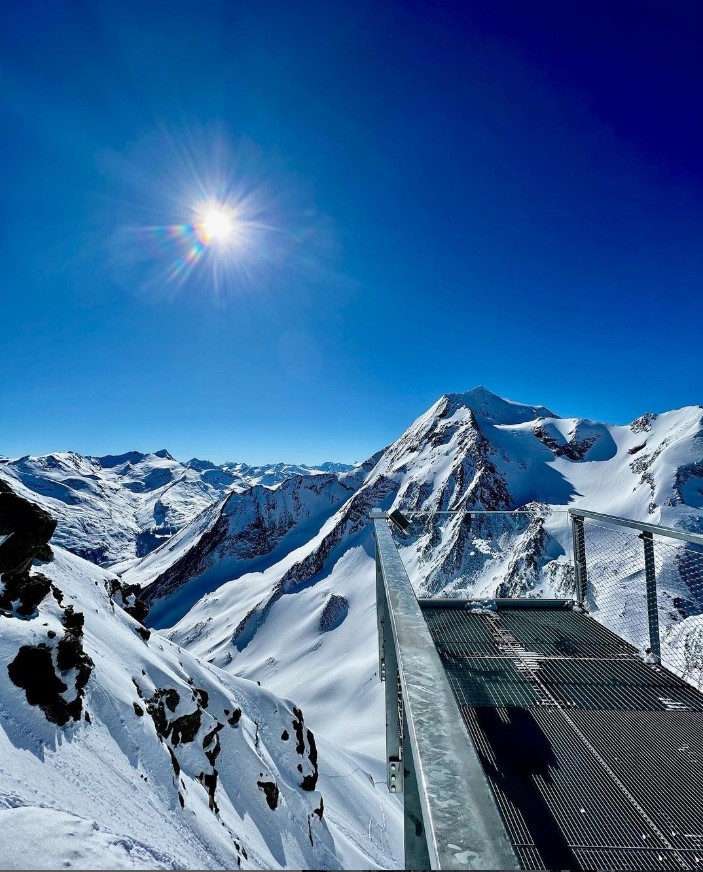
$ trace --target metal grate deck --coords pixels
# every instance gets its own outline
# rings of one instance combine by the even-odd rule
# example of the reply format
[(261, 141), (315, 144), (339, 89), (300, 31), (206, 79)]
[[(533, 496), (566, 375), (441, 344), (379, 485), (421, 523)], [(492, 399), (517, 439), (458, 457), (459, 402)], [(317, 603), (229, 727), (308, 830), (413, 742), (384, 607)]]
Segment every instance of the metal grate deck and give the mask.
[(642, 663), (636, 650), (584, 614), (560, 609), (522, 609), (483, 613), (436, 607), (422, 609), (466, 724), (523, 868), (540, 869), (703, 869), (703, 696), (663, 668)]

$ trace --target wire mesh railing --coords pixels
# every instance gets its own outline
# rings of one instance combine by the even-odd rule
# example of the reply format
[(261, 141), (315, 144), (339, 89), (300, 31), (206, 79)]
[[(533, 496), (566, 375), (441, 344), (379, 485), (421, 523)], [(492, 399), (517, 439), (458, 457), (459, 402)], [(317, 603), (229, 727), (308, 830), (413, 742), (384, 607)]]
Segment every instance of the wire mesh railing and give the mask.
[(573, 514), (577, 585), (581, 585), (583, 604), (590, 615), (637, 648), (645, 661), (662, 664), (698, 689), (703, 689), (703, 545), (695, 540), (703, 538), (692, 535), (685, 542), (685, 534), (649, 525), (589, 513), (585, 515)]
[(571, 550), (571, 531), (568, 511), (553, 509), (542, 504), (532, 504), (513, 511), (464, 510), (439, 512), (401, 512), (406, 522), (392, 525), (395, 542), (416, 594), (421, 597), (482, 598), (574, 598), (575, 586)]
[(504, 598), (573, 599), (593, 617), (639, 650), (643, 660), (663, 665), (699, 689), (703, 689), (703, 536), (583, 510), (560, 510), (537, 502), (513, 511), (461, 510), (438, 512), (404, 511), (391, 527), (396, 547), (418, 598), (495, 599)]

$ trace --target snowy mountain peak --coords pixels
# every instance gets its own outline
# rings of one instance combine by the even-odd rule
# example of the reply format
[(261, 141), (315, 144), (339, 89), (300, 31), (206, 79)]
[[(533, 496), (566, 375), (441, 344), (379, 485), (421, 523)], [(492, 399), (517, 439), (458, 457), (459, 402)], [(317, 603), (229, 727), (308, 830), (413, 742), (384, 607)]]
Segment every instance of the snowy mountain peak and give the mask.
[(176, 460), (165, 448), (154, 452), (154, 456), (164, 459), (171, 460)]
[(440, 399), (446, 401), (445, 417), (449, 417), (462, 407), (470, 409), (474, 414), (495, 424), (520, 424), (540, 418), (556, 418), (560, 417), (544, 406), (538, 405), (529, 405), (502, 398), (481, 385), (467, 392), (446, 394)]
[(107, 455), (100, 457), (91, 457), (91, 459), (104, 469), (110, 469), (128, 463), (133, 464), (141, 462), (147, 455), (135, 450), (118, 455)]

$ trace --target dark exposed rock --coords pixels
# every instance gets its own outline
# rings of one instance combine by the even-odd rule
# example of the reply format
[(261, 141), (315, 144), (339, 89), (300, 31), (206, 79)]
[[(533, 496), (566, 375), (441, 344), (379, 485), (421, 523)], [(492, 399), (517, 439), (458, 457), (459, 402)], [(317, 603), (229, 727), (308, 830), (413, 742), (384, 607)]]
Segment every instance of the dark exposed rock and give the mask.
[(652, 423), (658, 416), (652, 413), (645, 413), (630, 424), (630, 429), (635, 433), (650, 432)]
[(85, 618), (83, 612), (74, 612), (74, 606), (70, 604), (64, 608), (64, 613), (62, 619), (62, 623), (66, 630), (76, 636), (81, 636), (83, 632), (83, 627)]
[(140, 597), (141, 589), (136, 585), (128, 585), (116, 579), (109, 579), (108, 593), (112, 602), (118, 605), (132, 617), (143, 625), (149, 610), (149, 605)]
[(203, 748), (205, 752), (205, 755), (214, 769), (215, 762), (221, 750), (220, 740), (218, 735), (219, 731), (223, 729), (225, 725), (218, 722), (211, 732), (206, 735), (203, 740)]
[(80, 638), (68, 633), (59, 642), (57, 646), (57, 666), (62, 672), (74, 669), (78, 670), (75, 680), (75, 687), (79, 692), (83, 690), (90, 676), (93, 665), (92, 661), (83, 648)]
[(151, 634), (150, 630), (142, 626), (135, 627), (135, 632), (145, 641), (149, 641)]
[(34, 561), (41, 563), (48, 563), (53, 561), (54, 557), (53, 551), (50, 545), (47, 543), (37, 548), (34, 557)]
[(9, 536), (0, 545), (0, 574), (7, 575), (19, 574), (28, 572), (35, 557), (48, 543), (55, 530), (57, 523), (50, 515), (38, 506), (16, 495), (7, 483), (0, 479), (0, 535)]
[(60, 588), (53, 584), (51, 584), (51, 591), (54, 598), (60, 605), (62, 605), (64, 596)]
[(322, 796), (320, 796), (320, 807), (313, 810), (313, 814), (315, 814), (322, 820), (324, 812), (324, 804)]
[[(180, 701), (180, 696), (174, 688), (162, 688), (156, 690), (152, 696), (146, 701), (146, 708), (154, 723), (158, 735), (163, 738), (167, 738), (174, 730), (175, 736), (172, 744), (177, 745), (182, 741), (191, 741), (199, 725), (201, 711), (197, 710), (193, 715), (186, 715), (171, 722), (169, 720), (167, 709), (171, 712), (175, 711)], [(192, 722), (188, 719), (197, 714), (197, 723), (192, 737), (186, 738), (191, 734)], [(134, 682), (140, 696), (142, 695), (136, 682)]]
[(154, 723), (157, 733), (160, 737), (165, 738), (170, 734), (170, 726), (163, 701), (158, 690), (150, 699), (146, 701), (146, 708)]
[(302, 790), (310, 791), (315, 790), (318, 778), (318, 758), (315, 739), (311, 730), (307, 728), (308, 751), (308, 755), (310, 762), (313, 767), (313, 772), (305, 775), (301, 783)]
[(69, 687), (56, 675), (49, 647), (43, 643), (37, 646), (22, 646), (14, 660), (8, 666), (8, 675), (15, 685), (25, 690), (28, 703), (40, 707), (49, 721), (63, 727), (70, 719), (77, 720), (82, 716), (82, 695), (79, 691), (74, 700), (67, 702), (62, 695)]
[(347, 617), (349, 609), (349, 604), (347, 599), (343, 596), (331, 593), (326, 602), (320, 617), (319, 626), (320, 632), (329, 632), (340, 626)]
[(171, 724), (171, 740), (174, 746), (184, 743), (188, 743), (193, 741), (201, 723), (201, 710), (198, 708), (192, 713), (180, 717), (174, 720)]
[(282, 735), (281, 733), (281, 738), (284, 742), (289, 740), (289, 734), (287, 730), (283, 730)]
[(55, 638), (56, 634), (56, 632), (52, 630), (48, 630), (47, 633), (48, 638), (51, 639)]
[(214, 768), (212, 773), (201, 772), (197, 777), (199, 782), (208, 790), (209, 800), (209, 807), (212, 812), (216, 814), (220, 811), (215, 800), (215, 795), (218, 776), (217, 770)]
[(74, 666), (82, 653), (82, 646), (79, 638), (71, 634), (66, 634), (59, 642), (57, 646), (57, 665), (60, 671), (66, 671)]
[(237, 708), (232, 711), (232, 715), (228, 718), (228, 722), (230, 726), (236, 727), (240, 720), (242, 713), (241, 708)]
[(171, 748), (167, 746), (167, 749), (169, 753), (173, 769), (176, 776), (180, 775), (181, 768), (176, 756)]
[(199, 705), (203, 708), (207, 708), (209, 701), (209, 697), (208, 693), (204, 690), (195, 687), (193, 691)]
[(144, 709), (138, 704), (139, 703), (133, 702), (133, 706), (135, 713), (138, 717), (142, 717), (144, 714)]
[(537, 580), (541, 566), (546, 562), (546, 552), (547, 534), (544, 528), (544, 519), (538, 516), (531, 518), (522, 543), (516, 548), (511, 556), (504, 579), (497, 587), (495, 593), (495, 597), (524, 597), (534, 586)]
[[(307, 737), (308, 757), (313, 768), (312, 772), (304, 775), (300, 786), (305, 790), (314, 790), (318, 779), (318, 757), (315, 739), (311, 729), (304, 729), (304, 720), (302, 712), (296, 705), (293, 709), (294, 718), (292, 724), (296, 738), (296, 752), (301, 756), (305, 754), (305, 740)], [(298, 770), (302, 775), (303, 771), (302, 764), (297, 765)]]
[(597, 436), (592, 436), (579, 440), (573, 439), (569, 442), (560, 443), (546, 432), (544, 428), (538, 426), (533, 429), (534, 435), (558, 457), (564, 456), (571, 461), (577, 462), (582, 460), (597, 440)]
[(175, 689), (170, 688), (162, 690), (162, 694), (166, 705), (171, 712), (175, 712), (176, 709), (180, 701), (180, 697), (178, 693)]
[(51, 585), (50, 580), (40, 574), (29, 575), (27, 572), (18, 574), (5, 574), (0, 585), (0, 610), (7, 616), (15, 615), (28, 618), (36, 615), (38, 605), (49, 592)]
[(68, 688), (55, 674), (49, 646), (41, 644), (37, 646), (22, 646), (14, 660), (8, 665), (8, 673), (13, 683), (26, 691), (27, 699), (31, 705), (37, 705), (43, 708), (53, 705)]
[(269, 807), (273, 810), (277, 809), (279, 794), (279, 789), (275, 782), (257, 781), (257, 785), (264, 793)]
[(304, 721), (302, 711), (295, 705), (293, 709), (294, 718), (292, 724), (296, 737), (296, 751), (299, 755), (303, 754), (305, 749), (304, 742), (303, 725)]

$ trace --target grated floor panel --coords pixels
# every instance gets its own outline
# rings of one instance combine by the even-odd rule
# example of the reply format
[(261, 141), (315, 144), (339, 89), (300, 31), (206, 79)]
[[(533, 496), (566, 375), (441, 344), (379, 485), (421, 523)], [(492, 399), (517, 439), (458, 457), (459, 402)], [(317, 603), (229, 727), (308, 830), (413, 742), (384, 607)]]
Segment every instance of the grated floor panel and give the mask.
[(423, 611), (470, 735), (475, 745), (523, 868), (598, 869), (703, 869), (703, 802), (700, 797), (703, 780), (703, 696), (664, 669), (641, 662), (635, 649), (583, 614), (564, 610), (526, 609), (482, 613), (433, 607)]

